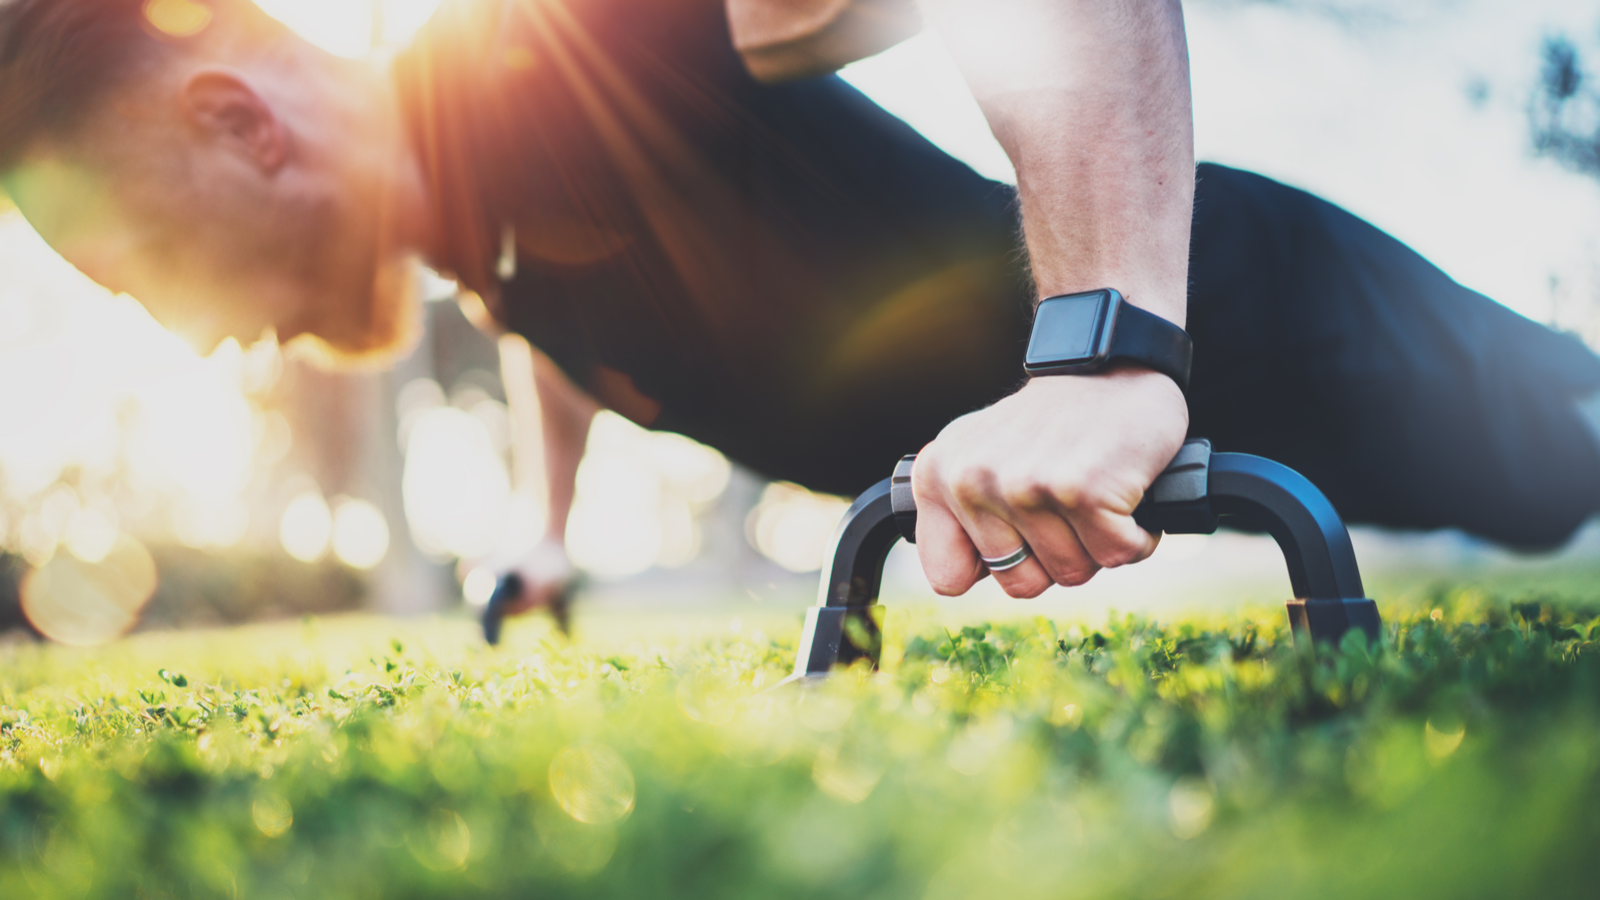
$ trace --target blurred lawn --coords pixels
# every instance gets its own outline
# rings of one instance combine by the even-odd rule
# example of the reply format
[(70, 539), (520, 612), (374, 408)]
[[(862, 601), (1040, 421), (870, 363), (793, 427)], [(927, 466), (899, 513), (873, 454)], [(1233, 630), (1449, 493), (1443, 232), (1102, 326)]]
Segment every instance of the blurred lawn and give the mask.
[(519, 623), (502, 649), (482, 648), (468, 621), (336, 618), (208, 632), (146, 633), (94, 652), (15, 642), (0, 647), (0, 897), (730, 897), (1594, 897), (1600, 829), (1600, 613), (1573, 583), (1556, 603), (1534, 588), (1437, 591), (1387, 605), (1383, 647), (1296, 655), (1278, 608), (1154, 622), (1126, 617), (1091, 626), (1022, 619), (944, 630), (929, 614), (892, 608), (884, 672), (843, 672), (818, 690), (763, 692), (787, 674), (798, 620), (674, 630), (591, 618), (574, 648), (536, 624)]

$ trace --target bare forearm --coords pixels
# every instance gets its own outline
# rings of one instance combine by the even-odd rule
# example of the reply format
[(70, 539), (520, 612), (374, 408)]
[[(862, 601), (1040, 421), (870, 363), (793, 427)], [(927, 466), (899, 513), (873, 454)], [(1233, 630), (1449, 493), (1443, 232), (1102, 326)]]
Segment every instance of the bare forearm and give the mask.
[(1041, 296), (1110, 286), (1120, 289), (1131, 302), (1183, 325), (1185, 318), (1189, 234), (1193, 197), (1192, 115), (1182, 11), (1177, 0), (1094, 2), (1082, 0), (921, 0), (925, 17), (956, 57), (996, 136), (1016, 166), (1028, 249)]
[(594, 400), (575, 386), (554, 363), (542, 354), (535, 354), (534, 371), (539, 400), (544, 452), (544, 470), (548, 514), (547, 539), (560, 543), (564, 541), (566, 525), (574, 499), (576, 473), (583, 457), (589, 429), (598, 407)]

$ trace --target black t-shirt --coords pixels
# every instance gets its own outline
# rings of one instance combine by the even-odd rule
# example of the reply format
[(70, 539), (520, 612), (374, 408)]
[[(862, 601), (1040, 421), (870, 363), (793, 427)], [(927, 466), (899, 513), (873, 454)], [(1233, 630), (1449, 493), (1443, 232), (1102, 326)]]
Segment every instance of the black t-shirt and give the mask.
[[(752, 80), (732, 47), (721, 0), (576, 0), (567, 4), (448, 3), (397, 69), (406, 104), (450, 227), (458, 268), (484, 278), (504, 224), (513, 225), (521, 248), (516, 275), (501, 286), (500, 318), (557, 362), (577, 383), (593, 387), (601, 367), (622, 373), (663, 408), (654, 425), (698, 438), (763, 474), (834, 492), (852, 493), (887, 475), (898, 455), (916, 451), (954, 417), (998, 399), (1018, 384), (1033, 294), (1021, 255), (1013, 188), (980, 177), (834, 76), (768, 87)], [(575, 264), (539, 247), (562, 244), (537, 217), (551, 213), (611, 251)]]

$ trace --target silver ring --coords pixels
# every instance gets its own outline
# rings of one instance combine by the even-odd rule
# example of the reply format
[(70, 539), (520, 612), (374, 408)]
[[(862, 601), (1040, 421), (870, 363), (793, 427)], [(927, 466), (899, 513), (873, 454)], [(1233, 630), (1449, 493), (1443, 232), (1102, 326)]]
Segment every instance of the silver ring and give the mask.
[(1020, 565), (1030, 556), (1030, 548), (1024, 543), (1020, 548), (1011, 553), (995, 558), (979, 557), (990, 573), (1007, 571)]

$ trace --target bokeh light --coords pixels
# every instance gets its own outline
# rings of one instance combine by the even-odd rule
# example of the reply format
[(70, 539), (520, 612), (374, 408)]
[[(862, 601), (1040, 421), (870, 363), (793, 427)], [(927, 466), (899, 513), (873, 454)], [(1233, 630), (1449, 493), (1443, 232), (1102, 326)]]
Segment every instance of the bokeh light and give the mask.
[(99, 563), (110, 553), (118, 536), (118, 516), (113, 506), (81, 508), (64, 534), (64, 542), (67, 550), (74, 556), (87, 563)]
[(671, 568), (684, 565), (698, 556), (703, 540), (699, 517), (721, 498), (730, 478), (731, 466), (719, 452), (680, 435), (648, 431), (611, 412), (601, 412), (594, 420), (577, 480), (575, 500), (566, 532), (567, 549), (576, 565), (601, 578), (622, 578), (656, 566)]
[(406, 517), (414, 540), (424, 552), (443, 557), (477, 558), (495, 551), (510, 502), (510, 480), (504, 457), (496, 448), (490, 430), (480, 419), (452, 405), (417, 411), (402, 424), (407, 427), (406, 453), (401, 485)]
[(209, 7), (194, 0), (147, 0), (143, 7), (143, 15), (151, 27), (164, 34), (179, 38), (190, 37), (203, 31), (212, 20), (213, 12)]
[(294, 819), (292, 804), (278, 793), (262, 792), (251, 805), (251, 816), (254, 823), (263, 835), (269, 838), (277, 838), (286, 833), (293, 824)]
[(775, 481), (766, 487), (759, 502), (751, 511), (747, 519), (747, 537), (762, 554), (790, 571), (811, 572), (822, 568), (831, 537), (849, 504), (842, 498), (815, 493), (797, 485)]
[(341, 497), (334, 505), (332, 524), (332, 545), (335, 556), (344, 564), (357, 569), (371, 569), (381, 562), (389, 548), (390, 534), (387, 522), (381, 511), (369, 501)]
[[(257, 5), (312, 43), (331, 53), (349, 58), (361, 58), (374, 50), (403, 44), (425, 23), (439, 5), (440, 0), (257, 0)], [(179, 2), (183, 0), (157, 0), (162, 3)]]
[(470, 570), (462, 582), (463, 597), (470, 606), (481, 609), (487, 606), (497, 585), (497, 575), (489, 566), (479, 566)]
[(429, 814), (425, 827), (406, 833), (406, 842), (414, 859), (428, 869), (437, 872), (446, 872), (459, 869), (466, 865), (472, 845), (470, 828), (460, 814), (448, 809), (438, 809)]
[(333, 518), (329, 507), (319, 491), (309, 490), (296, 495), (287, 505), (281, 519), (279, 534), (282, 546), (291, 557), (304, 562), (314, 562), (322, 557), (327, 550), (333, 531)]
[[(539, 485), (513, 484), (509, 465), (513, 427), (509, 408), (469, 377), (447, 391), (431, 377), (407, 382), (395, 395), (400, 441), (405, 450), (402, 491), (405, 518), (417, 547), (436, 558), (464, 560), (463, 592), (469, 603), (487, 603), (498, 565), (525, 557), (545, 535), (548, 516)], [(577, 477), (576, 494), (564, 538), (573, 563), (601, 579), (621, 579), (654, 567), (681, 567), (698, 557), (704, 544), (700, 519), (717, 505), (730, 480), (731, 466), (721, 454), (681, 435), (649, 432), (608, 411), (596, 416)]]
[[(622, 453), (600, 452), (587, 455), (579, 469), (576, 491), (577, 498), (568, 523), (567, 544), (569, 552), (577, 565), (603, 578), (619, 578), (638, 573), (653, 565), (663, 544), (660, 517), (660, 485), (650, 472)], [(596, 428), (603, 428), (606, 423), (597, 421)]]
[(727, 487), (732, 467), (720, 453), (687, 437), (669, 432), (649, 434), (648, 453), (651, 459), (651, 465), (672, 491), (690, 504), (704, 504), (714, 502)]
[(1186, 840), (1193, 838), (1205, 831), (1212, 821), (1214, 805), (1213, 791), (1206, 781), (1191, 776), (1179, 779), (1169, 791), (1169, 822), (1173, 833), (1176, 837)]
[[(45, 491), (69, 469), (91, 476), (109, 475), (125, 450), (135, 477), (147, 483), (196, 488), (212, 493), (215, 486), (236, 484), (239, 447), (251, 438), (248, 408), (238, 393), (244, 355), (225, 353), (210, 361), (197, 357), (184, 343), (166, 332), (132, 298), (110, 296), (53, 253), (19, 215), (0, 215), (0, 271), (6, 272), (6, 285), (0, 292), (0, 320), (17, 326), (13, 333), (0, 332), (0, 379), (13, 388), (0, 395), (0, 419), (12, 426), (0, 430), (0, 466), (6, 473), (6, 491), (13, 497), (28, 497)], [(174, 445), (190, 463), (206, 452), (220, 452), (217, 460), (201, 459), (193, 474), (160, 458), (159, 448)], [(162, 427), (172, 427), (172, 437), (150, 433)]]
[(58, 555), (28, 574), (21, 584), (22, 610), (35, 629), (52, 640), (72, 645), (91, 646), (102, 644), (123, 634), (132, 627), (157, 586), (156, 566), (148, 551), (139, 542), (125, 535), (117, 535), (100, 559), (91, 562), (69, 555)]
[(267, 451), (281, 459), (289, 443), (286, 423), (259, 408), (258, 397), (271, 387), (281, 364), (275, 347), (265, 346), (247, 352), (231, 341), (204, 359), (164, 330), (130, 297), (109, 295), (52, 253), (18, 215), (0, 215), (0, 269), (8, 273), (0, 304), (0, 378), (15, 387), (0, 397), (0, 468), (5, 474), (2, 501), (12, 506), (14, 518), (0, 539), (34, 566), (46, 564), (63, 541), (82, 561), (104, 556), (118, 530), (209, 549), (232, 546), (245, 536), (250, 518), (244, 495)]
[(242, 390), (245, 354), (231, 339), (208, 358), (194, 359), (191, 371), (152, 380), (121, 409), (127, 436), (125, 451), (131, 474), (149, 490), (169, 498), (168, 523), (174, 538), (188, 546), (206, 550), (230, 547), (244, 536), (250, 517), (240, 497), (256, 472), (256, 452), (259, 440), (257, 414)]
[(136, 424), (129, 447), (130, 462), (148, 478), (203, 500), (236, 497), (252, 476), (255, 446), (251, 407), (238, 388), (240, 348), (231, 341), (210, 357), (197, 362), (208, 377), (166, 379), (136, 396)]
[(614, 823), (628, 816), (633, 809), (636, 793), (635, 777), (626, 761), (614, 750), (602, 744), (588, 743), (569, 746), (558, 752), (550, 764), (549, 775), (552, 794), (565, 812), (577, 821), (592, 825)]
[(236, 498), (226, 497), (208, 501), (190, 497), (178, 499), (171, 512), (171, 531), (178, 542), (191, 548), (218, 550), (234, 546), (244, 535), (249, 523), (249, 509)]

